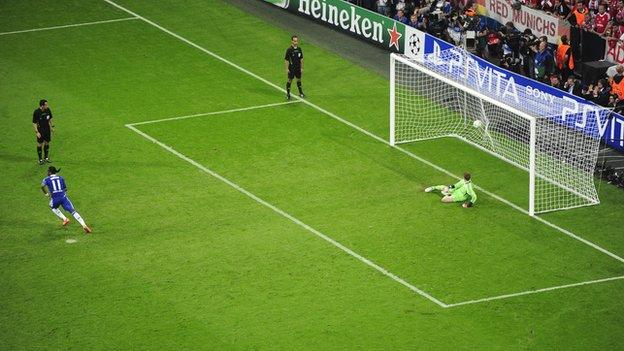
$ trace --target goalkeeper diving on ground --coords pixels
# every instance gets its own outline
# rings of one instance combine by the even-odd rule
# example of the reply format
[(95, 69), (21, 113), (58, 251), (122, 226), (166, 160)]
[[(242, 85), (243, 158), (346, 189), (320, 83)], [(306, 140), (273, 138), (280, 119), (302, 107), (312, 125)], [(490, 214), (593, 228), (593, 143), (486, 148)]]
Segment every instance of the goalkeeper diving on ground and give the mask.
[(452, 185), (440, 185), (428, 187), (423, 191), (427, 192), (440, 191), (443, 196), (441, 200), (442, 202), (447, 203), (462, 202), (462, 207), (467, 208), (471, 207), (475, 204), (477, 197), (472, 185), (470, 172), (465, 172), (462, 179)]

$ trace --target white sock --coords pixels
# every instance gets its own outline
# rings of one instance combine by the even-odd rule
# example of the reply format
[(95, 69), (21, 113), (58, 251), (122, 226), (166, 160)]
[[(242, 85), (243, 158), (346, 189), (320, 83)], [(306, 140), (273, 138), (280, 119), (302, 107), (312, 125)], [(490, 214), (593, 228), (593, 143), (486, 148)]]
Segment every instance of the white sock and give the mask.
[(86, 223), (85, 222), (80, 215), (76, 212), (72, 213), (73, 217), (80, 223), (82, 227), (86, 227)]
[(67, 219), (65, 215), (57, 208), (54, 208), (50, 210), (58, 217), (62, 220), (65, 221)]

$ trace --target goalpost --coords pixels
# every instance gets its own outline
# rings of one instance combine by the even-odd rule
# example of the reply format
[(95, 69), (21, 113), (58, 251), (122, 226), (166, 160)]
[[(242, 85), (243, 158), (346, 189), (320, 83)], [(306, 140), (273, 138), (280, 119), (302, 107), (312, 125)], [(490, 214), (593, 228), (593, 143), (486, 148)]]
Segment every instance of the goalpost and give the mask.
[(431, 55), (421, 62), (414, 61), (402, 55), (391, 54), (390, 81), (390, 145), (443, 137), (455, 137), (528, 172), (528, 213), (532, 216), (539, 213), (600, 204), (594, 181), (594, 175), (600, 143), (600, 129), (605, 127), (609, 111), (603, 108), (549, 95), (547, 104), (542, 96), (536, 96), (523, 87), (479, 67), (476, 61), (463, 49), (455, 48)]

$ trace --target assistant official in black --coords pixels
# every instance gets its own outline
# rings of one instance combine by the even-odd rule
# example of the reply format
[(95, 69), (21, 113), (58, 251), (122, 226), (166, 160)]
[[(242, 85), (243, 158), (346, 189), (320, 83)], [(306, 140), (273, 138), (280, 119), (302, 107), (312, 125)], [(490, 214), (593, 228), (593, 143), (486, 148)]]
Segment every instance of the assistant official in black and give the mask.
[[(50, 163), (49, 156), (49, 145), (53, 128), (52, 121), (52, 113), (48, 106), (47, 100), (43, 99), (39, 101), (39, 108), (35, 109), (32, 120), (33, 126), (37, 140), (37, 149), (39, 164), (43, 164), (44, 161)], [(44, 154), (42, 158), (42, 148)]]
[(287, 72), (288, 80), (286, 85), (287, 95), (286, 97), (289, 101), (291, 98), (290, 91), (292, 79), (295, 78), (297, 79), (297, 85), (300, 97), (305, 97), (302, 88), (301, 78), (303, 70), (303, 62), (304, 62), (302, 50), (298, 45), (298, 37), (295, 35), (291, 37), (291, 46), (286, 50), (285, 59), (285, 67)]

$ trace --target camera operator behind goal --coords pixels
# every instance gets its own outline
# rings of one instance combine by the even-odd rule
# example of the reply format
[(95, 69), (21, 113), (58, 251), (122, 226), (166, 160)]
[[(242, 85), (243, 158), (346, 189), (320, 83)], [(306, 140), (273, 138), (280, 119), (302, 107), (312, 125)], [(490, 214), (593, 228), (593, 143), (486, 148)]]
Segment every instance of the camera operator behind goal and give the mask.
[(535, 77), (533, 61), (535, 52), (531, 48), (539, 46), (539, 41), (537, 37), (532, 33), (531, 29), (526, 28), (519, 38), (519, 48), (520, 56), (522, 60), (523, 74), (528, 77), (533, 78)]
[(449, 22), (448, 18), (450, 14), (452, 9), (450, 3), (445, 0), (434, 0), (431, 4), (428, 10), (427, 17), (429, 25), (428, 24), (427, 30), (429, 34), (447, 41), (453, 41), (449, 34), (447, 30), (449, 26)]

